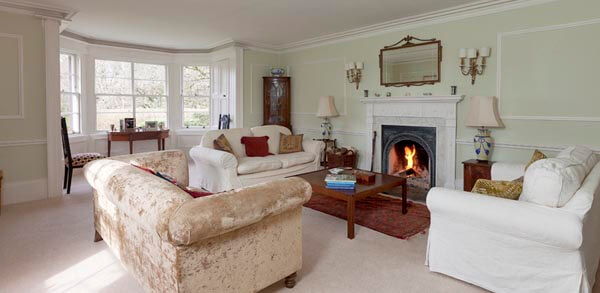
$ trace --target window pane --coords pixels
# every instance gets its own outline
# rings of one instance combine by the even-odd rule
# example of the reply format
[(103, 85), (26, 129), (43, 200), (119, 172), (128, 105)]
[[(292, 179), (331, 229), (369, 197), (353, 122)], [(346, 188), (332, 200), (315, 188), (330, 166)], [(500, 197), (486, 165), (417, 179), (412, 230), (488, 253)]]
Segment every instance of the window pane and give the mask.
[[(110, 124), (114, 124), (116, 129), (119, 129), (119, 123), (120, 119), (129, 118), (133, 117), (133, 112), (128, 112), (130, 113), (97, 113), (97, 127), (96, 125), (97, 130), (110, 130)], [(135, 124), (139, 125), (139, 123)]]
[(195, 112), (197, 113), (191, 112), (185, 112), (184, 115), (184, 126), (187, 127), (196, 127), (207, 126), (209, 125), (209, 121), (210, 115), (207, 113)]
[(209, 110), (209, 98), (199, 97), (183, 97), (184, 105), (184, 112), (191, 111), (204, 111), (208, 112)]
[(134, 79), (139, 80), (145, 80), (166, 81), (166, 66), (162, 65), (147, 64), (135, 63), (134, 66)]
[(165, 95), (166, 93), (166, 82), (164, 81), (145, 81), (136, 80), (135, 83), (135, 94), (138, 95)]
[(96, 101), (96, 106), (97, 112), (129, 112), (133, 113), (133, 101), (131, 96), (97, 96)]
[(95, 92), (99, 94), (132, 94), (131, 87), (132, 87), (130, 79), (114, 78), (96, 78), (95, 83)]
[(166, 124), (167, 118), (167, 114), (165, 113), (137, 113), (136, 116), (136, 123), (138, 127), (144, 127), (145, 120), (146, 121), (152, 121), (163, 122), (165, 126)]
[(183, 95), (190, 96), (210, 96), (210, 70), (209, 66), (184, 66), (182, 72), (183, 78), (182, 87), (182, 91)]
[(73, 112), (73, 105), (72, 101), (71, 96), (70, 94), (61, 94), (61, 112)]
[(131, 79), (131, 62), (125, 62), (105, 60), (95, 60), (95, 74), (96, 78), (107, 77)]
[(69, 75), (70, 73), (70, 62), (69, 64), (70, 55), (66, 54), (60, 54), (60, 71), (61, 75), (66, 74), (64, 75)]
[(151, 96), (149, 97), (136, 97), (136, 113), (145, 112), (162, 112), (167, 113), (167, 101), (166, 97), (161, 97)]

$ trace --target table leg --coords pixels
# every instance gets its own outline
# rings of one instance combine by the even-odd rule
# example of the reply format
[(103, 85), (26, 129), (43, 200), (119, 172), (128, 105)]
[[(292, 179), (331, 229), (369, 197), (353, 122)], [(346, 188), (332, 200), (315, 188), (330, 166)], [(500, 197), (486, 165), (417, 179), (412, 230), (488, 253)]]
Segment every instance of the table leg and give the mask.
[(133, 141), (129, 141), (129, 146), (130, 154), (133, 154)]
[(158, 147), (158, 151), (159, 151), (163, 150), (161, 148), (161, 139), (159, 139), (161, 138), (157, 139)]
[(107, 157), (110, 157), (111, 153), (111, 141), (109, 140), (107, 140), (108, 144), (107, 145)]
[(354, 239), (355, 235), (354, 227), (355, 209), (355, 201), (353, 197), (350, 197), (347, 202), (347, 237), (350, 239)]
[(406, 182), (403, 186), (402, 184), (402, 214), (406, 214), (408, 212), (407, 208), (407, 186)]
[(165, 148), (165, 138), (162, 138), (162, 149), (164, 152)]

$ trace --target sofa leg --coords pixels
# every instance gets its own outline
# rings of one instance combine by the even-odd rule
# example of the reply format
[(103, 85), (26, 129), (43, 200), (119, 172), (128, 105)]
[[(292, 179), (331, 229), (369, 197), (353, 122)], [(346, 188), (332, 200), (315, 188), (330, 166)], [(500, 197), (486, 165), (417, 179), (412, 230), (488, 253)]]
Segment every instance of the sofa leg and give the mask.
[(293, 288), (296, 284), (296, 280), (297, 274), (296, 272), (286, 277), (284, 281), (285, 281), (285, 287), (289, 288)]
[(99, 234), (97, 230), (95, 230), (94, 241), (94, 242), (98, 242), (103, 240), (102, 236)]

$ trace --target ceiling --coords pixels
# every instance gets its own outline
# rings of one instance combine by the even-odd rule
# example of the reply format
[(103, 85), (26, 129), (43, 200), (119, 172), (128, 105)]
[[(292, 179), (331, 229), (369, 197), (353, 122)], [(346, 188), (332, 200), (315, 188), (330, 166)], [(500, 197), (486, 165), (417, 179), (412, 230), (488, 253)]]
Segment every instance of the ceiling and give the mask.
[(35, 4), (40, 4), (65, 8), (77, 11), (71, 22), (67, 27), (67, 31), (89, 38), (133, 44), (174, 49), (205, 49), (215, 47), (234, 40), (240, 42), (274, 48), (301, 41), (422, 14), (482, 1), (478, 0), (167, 0), (35, 0)]

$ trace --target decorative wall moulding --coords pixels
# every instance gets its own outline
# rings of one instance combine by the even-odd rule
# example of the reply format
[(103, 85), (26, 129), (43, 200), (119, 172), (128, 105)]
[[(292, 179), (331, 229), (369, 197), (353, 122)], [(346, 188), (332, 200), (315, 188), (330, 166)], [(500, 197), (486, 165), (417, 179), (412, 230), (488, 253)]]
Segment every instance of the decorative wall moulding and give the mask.
[(12, 140), (0, 141), (0, 147), (18, 147), (23, 146), (38, 145), (42, 145), (46, 144), (46, 140), (44, 139), (33, 139), (31, 140)]
[[(524, 150), (535, 150), (555, 152), (559, 152), (569, 146), (565, 146), (567, 145), (561, 146), (536, 145), (528, 144), (501, 143), (495, 142), (494, 145), (497, 148), (504, 148)], [(456, 139), (456, 143), (460, 145), (464, 145), (473, 146), (473, 139)], [(591, 149), (596, 153), (600, 153), (600, 148), (591, 146), (587, 146)]]
[[(24, 110), (25, 106), (24, 97), (24, 84), (23, 55), (24, 57), (23, 48), (23, 37), (22, 35), (3, 33), (0, 32), (0, 38), (16, 39), (16, 56), (13, 58), (17, 60), (17, 68), (10, 68), (10, 72), (11, 71), (17, 74), (17, 78), (18, 80), (16, 85), (17, 95), (17, 112), (13, 114), (8, 114), (0, 115), (0, 119), (24, 119), (25, 117)], [(11, 54), (11, 52), (8, 52), (8, 48), (1, 48), (4, 54)], [(4, 91), (8, 91), (5, 88)]]

